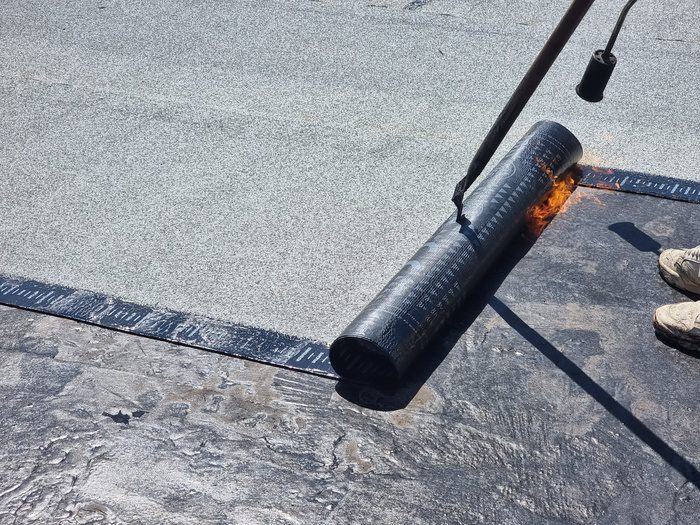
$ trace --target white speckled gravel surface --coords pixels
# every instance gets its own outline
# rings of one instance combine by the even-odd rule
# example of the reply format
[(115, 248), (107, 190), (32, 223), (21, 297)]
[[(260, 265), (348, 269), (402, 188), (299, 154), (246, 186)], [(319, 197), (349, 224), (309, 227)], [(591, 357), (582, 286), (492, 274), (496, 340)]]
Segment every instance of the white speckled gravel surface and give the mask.
[[(0, 272), (114, 294), (125, 298), (330, 341), (451, 212), (450, 194), (496, 115), (565, 8), (568, 1), (484, 2), (457, 1), (364, 3), (335, 1), (153, 2), (138, 7), (127, 1), (73, 2), (3, 0), (0, 13)], [(584, 144), (587, 162), (699, 180), (700, 31), (698, 3), (687, 0), (671, 3), (641, 2), (632, 10), (615, 51), (620, 60), (603, 102), (593, 106), (578, 99), (573, 91), (593, 49), (603, 46), (617, 15), (597, 2), (508, 137), (497, 158), (539, 118), (555, 119), (570, 128)]]

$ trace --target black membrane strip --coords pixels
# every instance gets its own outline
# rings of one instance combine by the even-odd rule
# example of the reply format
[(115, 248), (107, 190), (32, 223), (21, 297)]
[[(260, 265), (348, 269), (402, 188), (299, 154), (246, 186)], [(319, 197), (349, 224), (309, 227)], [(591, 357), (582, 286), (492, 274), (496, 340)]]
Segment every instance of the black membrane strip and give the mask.
[(273, 331), (160, 309), (148, 307), (118, 299), (107, 295), (29, 280), (13, 278), (0, 275), (0, 304), (66, 318), (106, 328), (193, 347), (331, 378), (338, 377), (330, 365), (327, 345), (322, 343)]
[(580, 177), (578, 184), (583, 186), (658, 197), (668, 199), (696, 203), (700, 203), (700, 183), (691, 181), (611, 168), (603, 168), (579, 164), (578, 169)]
[[(329, 347), (323, 343), (259, 328), (135, 304), (107, 295), (24, 279), (0, 275), (0, 304), (70, 319), (106, 328), (264, 363), (335, 379), (339, 376), (330, 363)], [(700, 203), (700, 184), (695, 182), (628, 171), (579, 165), (579, 185), (588, 187), (627, 192), (695, 203)], [(481, 256), (483, 227), (493, 230), (493, 224), (480, 225), (476, 219), (469, 223), (463, 222), (459, 229), (469, 245), (466, 249), (473, 255)], [(499, 209), (501, 216), (520, 195), (515, 189), (504, 191), (502, 187), (493, 196), (494, 202), (482, 202), (483, 196), (472, 206), (466, 208), (473, 217), (479, 206), (505, 205), (506, 210)], [(381, 360), (365, 364), (360, 374), (369, 379), (374, 375), (395, 374), (393, 363)], [(560, 141), (548, 139), (542, 142), (551, 153), (563, 147)], [(362, 348), (369, 353), (382, 352), (375, 344), (368, 340), (362, 340)], [(417, 322), (415, 314), (406, 318), (411, 326)], [(512, 166), (512, 152), (502, 162)], [(422, 250), (429, 253), (432, 240)], [(413, 259), (406, 267), (416, 269)], [(455, 224), (453, 215), (445, 224)], [(466, 279), (475, 279), (475, 274)], [(499, 219), (497, 212), (493, 218)]]

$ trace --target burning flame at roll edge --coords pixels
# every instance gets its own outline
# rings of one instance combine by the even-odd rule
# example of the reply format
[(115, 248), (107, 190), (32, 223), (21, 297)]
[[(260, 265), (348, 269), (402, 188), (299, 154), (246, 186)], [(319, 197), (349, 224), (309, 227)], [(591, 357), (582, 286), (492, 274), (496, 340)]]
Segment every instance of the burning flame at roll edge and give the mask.
[[(528, 233), (535, 237), (539, 236), (557, 214), (566, 212), (570, 206), (584, 199), (592, 201), (598, 206), (605, 207), (604, 203), (594, 195), (588, 194), (582, 194), (572, 195), (578, 183), (577, 172), (575, 167), (568, 170), (557, 179), (552, 170), (542, 159), (535, 157), (536, 165), (554, 182), (552, 188), (540, 202), (529, 208), (526, 214), (526, 225)], [(620, 189), (620, 184), (616, 183), (608, 187), (596, 185), (598, 189), (615, 191)], [(592, 168), (596, 171), (604, 171), (598, 168)], [(609, 174), (613, 170), (606, 170)]]
[(566, 211), (568, 200), (576, 186), (577, 182), (574, 169), (568, 170), (558, 178), (554, 175), (553, 170), (545, 162), (538, 158), (534, 158), (538, 166), (552, 181), (554, 186), (540, 202), (529, 208), (526, 214), (526, 225), (528, 233), (534, 237), (538, 237), (552, 220), (557, 213)]

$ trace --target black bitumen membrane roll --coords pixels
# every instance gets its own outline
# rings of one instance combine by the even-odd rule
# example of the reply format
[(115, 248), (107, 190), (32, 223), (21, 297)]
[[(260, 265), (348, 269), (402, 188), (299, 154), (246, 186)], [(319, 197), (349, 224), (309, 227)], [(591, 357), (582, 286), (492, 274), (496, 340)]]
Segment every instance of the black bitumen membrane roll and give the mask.
[(458, 224), (453, 213), (372, 301), (363, 310), (330, 346), (330, 362), (341, 377), (372, 383), (396, 383), (421, 353), (425, 351), (438, 331), (449, 321), (454, 313), (466, 300), (469, 292), (521, 229), (528, 209), (542, 200), (551, 189), (554, 181), (576, 163), (582, 156), (582, 146), (569, 130), (556, 122), (542, 121), (535, 124), (489, 174), (481, 178), (476, 188), (464, 199), (464, 215)]

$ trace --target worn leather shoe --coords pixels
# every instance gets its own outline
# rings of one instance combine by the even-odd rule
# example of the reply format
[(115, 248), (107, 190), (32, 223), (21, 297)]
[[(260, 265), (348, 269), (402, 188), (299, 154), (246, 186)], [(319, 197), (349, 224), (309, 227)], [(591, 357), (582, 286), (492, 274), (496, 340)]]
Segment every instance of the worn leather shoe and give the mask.
[(700, 294), (700, 246), (690, 249), (669, 249), (662, 252), (659, 257), (659, 270), (661, 275), (666, 282), (677, 288), (688, 291), (695, 294)]
[(687, 302), (662, 306), (655, 311), (653, 319), (654, 328), (660, 338), (672, 344), (684, 349), (696, 352), (700, 351), (700, 301), (695, 302)]

